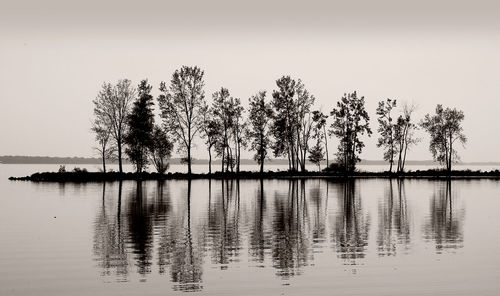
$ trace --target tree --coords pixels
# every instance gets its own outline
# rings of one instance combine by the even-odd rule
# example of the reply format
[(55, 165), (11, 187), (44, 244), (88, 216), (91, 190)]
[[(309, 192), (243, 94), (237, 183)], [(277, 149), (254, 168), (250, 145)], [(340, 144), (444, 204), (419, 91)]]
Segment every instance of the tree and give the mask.
[(395, 141), (395, 134), (396, 124), (393, 120), (391, 112), (397, 105), (396, 100), (387, 99), (386, 101), (380, 101), (377, 108), (376, 113), (379, 117), (378, 118), (378, 122), (379, 126), (377, 131), (378, 131), (380, 135), (377, 143), (377, 147), (384, 147), (384, 154), (383, 156), (384, 160), (389, 161), (390, 165), (389, 172), (392, 172), (394, 157), (397, 152), (397, 147)]
[(415, 132), (418, 127), (413, 121), (412, 117), (413, 113), (416, 109), (415, 105), (404, 104), (402, 112), (403, 114), (399, 116), (396, 122), (394, 132), (394, 141), (397, 147), (395, 149), (398, 153), (398, 165), (397, 172), (403, 172), (404, 170), (406, 159), (408, 149), (412, 146), (418, 143), (420, 139), (415, 137)]
[(168, 162), (171, 156), (171, 152), (173, 148), (173, 142), (169, 140), (166, 132), (159, 126), (155, 125), (153, 129), (152, 138), (152, 143), (149, 149), (151, 161), (155, 167), (158, 173), (163, 174), (168, 170), (169, 164)]
[(447, 170), (451, 173), (452, 167), (452, 162), (460, 160), (454, 145), (457, 140), (463, 146), (467, 143), (467, 139), (463, 132), (462, 123), (465, 117), (463, 111), (449, 108), (444, 109), (442, 105), (438, 104), (433, 115), (427, 114), (419, 125), (428, 132), (431, 138), (429, 148), (435, 160), (445, 164)]
[(273, 115), (273, 111), (270, 103), (266, 102), (266, 91), (261, 91), (249, 99), (249, 108), (248, 125), (247, 136), (250, 140), (250, 150), (255, 151), (254, 160), (256, 160), (260, 166), (260, 172), (263, 173), (264, 169), (264, 164), (270, 143), (270, 131), (268, 127), (268, 124)]
[(123, 172), (122, 165), (122, 151), (123, 139), (126, 128), (126, 121), (131, 102), (135, 99), (136, 89), (131, 85), (131, 81), (127, 79), (123, 79), (118, 81), (116, 85), (112, 85), (109, 83), (104, 83), (101, 90), (93, 101), (94, 105), (94, 113), (96, 120), (104, 124), (111, 130), (111, 134), (115, 142), (117, 150), (120, 174)]
[(102, 122), (99, 118), (96, 118), (93, 124), (91, 129), (95, 134), (95, 139), (99, 146), (95, 148), (98, 152), (102, 159), (103, 171), (106, 174), (106, 160), (112, 157), (115, 150), (114, 145), (111, 145), (110, 141), (111, 133), (110, 126), (106, 122)]
[(310, 161), (318, 166), (318, 170), (322, 169), (321, 168), (320, 165), (322, 160), (324, 160), (324, 154), (322, 145), (320, 140), (317, 140), (316, 144), (312, 147), (311, 148), (309, 152), (310, 152), (308, 159)]
[(369, 124), (369, 116), (365, 109), (364, 103), (365, 105), (364, 97), (359, 98), (356, 92), (345, 94), (337, 103), (337, 108), (335, 108), (331, 111), (334, 121), (331, 125), (331, 133), (335, 135), (340, 141), (338, 148), (337, 157), (341, 165), (346, 172), (354, 172), (356, 163), (361, 159), (357, 156), (362, 152), (362, 148), (365, 146), (359, 135), (367, 134), (369, 137), (372, 133)]
[(275, 139), (273, 150), (275, 156), (287, 155), (289, 163), (289, 169), (295, 171), (300, 167), (302, 171), (305, 171), (305, 162), (307, 158), (308, 144), (312, 128), (311, 108), (314, 102), (315, 98), (306, 90), (304, 85), (300, 79), (296, 81), (288, 76), (284, 76), (276, 81), (278, 89), (273, 91), (273, 95), (272, 105), (274, 113), (273, 123), (271, 129)]
[(323, 159), (324, 161), (324, 155), (322, 145), (324, 135), (323, 133), (323, 129), (324, 123), (322, 126), (321, 121), (321, 117), (318, 112), (319, 111), (314, 111), (313, 114), (313, 119), (317, 119), (313, 122), (315, 122), (313, 130), (313, 139), (316, 139), (316, 144), (312, 147), (310, 149), (309, 153), (310, 153), (308, 158), (310, 161), (318, 166), (318, 170), (320, 170), (320, 164)]
[(327, 168), (329, 166), (328, 147), (328, 136), (326, 128), (326, 121), (328, 117), (328, 116), (324, 114), (321, 111), (317, 110), (312, 112), (313, 116), (314, 128), (315, 132), (313, 133), (317, 133), (319, 138), (322, 138), (324, 142), (326, 159), (326, 164)]
[(205, 102), (202, 109), (203, 118), (202, 121), (202, 131), (201, 135), (205, 140), (205, 144), (207, 145), (209, 156), (209, 174), (211, 174), (212, 153), (212, 148), (217, 142), (220, 136), (220, 126), (218, 121), (214, 117), (214, 113), (213, 109), (209, 108)]
[(151, 94), (152, 86), (148, 84), (148, 80), (142, 80), (138, 87), (138, 98), (134, 103), (131, 112), (127, 117), (128, 130), (124, 138), (125, 142), (127, 146), (125, 151), (129, 158), (135, 166), (137, 173), (141, 173), (148, 163), (148, 154), (149, 150), (152, 145), (152, 136), (154, 123), (153, 104), (154, 106), (153, 97)]
[(247, 143), (244, 138), (244, 136), (246, 129), (246, 125), (243, 119), (244, 108), (241, 106), (241, 102), (239, 98), (235, 98), (234, 100), (231, 100), (231, 109), (232, 119), (231, 117), (233, 137), (235, 144), (235, 160), (236, 172), (238, 173), (240, 172), (241, 152), (241, 147), (246, 147)]
[(194, 137), (198, 133), (202, 126), (202, 115), (201, 111), (203, 106), (205, 96), (203, 88), (204, 84), (203, 76), (204, 72), (198, 67), (193, 67), (183, 66), (182, 68), (175, 71), (170, 82), (170, 86), (168, 88), (165, 82), (161, 82), (160, 88), (161, 94), (158, 99), (161, 112), (161, 116), (170, 134), (171, 132), (180, 143), (179, 150), (183, 151), (187, 154), (185, 158), (188, 166), (188, 174), (191, 174), (191, 152)]
[(307, 153), (309, 150), (309, 141), (313, 125), (313, 122), (311, 114), (311, 108), (315, 101), (315, 97), (309, 94), (301, 80), (299, 79), (296, 85), (296, 91), (297, 95), (296, 106), (297, 124), (295, 128), (297, 135), (297, 149), (299, 153), (298, 161), (300, 165), (301, 171), (307, 171), (305, 166), (307, 157)]
[[(233, 171), (234, 167), (236, 167), (236, 171), (239, 172), (240, 164), (240, 156), (241, 148), (247, 145), (243, 138), (245, 127), (244, 121), (242, 119), (244, 109), (241, 105), (240, 99), (232, 97), (227, 89), (222, 87), (219, 91), (213, 93), (213, 104), (212, 106), (214, 117), (220, 128), (220, 135), (217, 139), (215, 146), (217, 154), (222, 157), (222, 172), (230, 170)], [(231, 146), (233, 142), (235, 146)]]

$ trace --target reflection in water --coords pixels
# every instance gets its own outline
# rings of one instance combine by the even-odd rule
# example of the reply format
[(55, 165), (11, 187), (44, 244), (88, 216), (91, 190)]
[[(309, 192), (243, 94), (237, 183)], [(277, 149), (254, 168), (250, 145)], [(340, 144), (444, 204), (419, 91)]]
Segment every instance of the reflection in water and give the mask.
[(106, 198), (106, 183), (103, 183), (102, 194), (102, 206), (95, 221), (94, 242), (94, 253), (97, 258), (98, 264), (102, 269), (102, 275), (108, 275), (115, 274), (119, 280), (125, 280), (128, 273), (128, 264), (127, 253), (125, 249), (125, 235), (121, 223), (120, 215), (122, 188), (122, 182), (119, 182), (118, 196), (117, 197), (112, 194), (113, 198)]
[(337, 192), (336, 196), (338, 209), (334, 218), (333, 233), (332, 237), (336, 251), (339, 253), (339, 257), (343, 260), (343, 264), (350, 265), (357, 265), (357, 259), (361, 259), (365, 257), (365, 251), (368, 244), (369, 221), (370, 217), (362, 211), (360, 195), (356, 192), (355, 180), (349, 180), (343, 183), (335, 183)]
[(437, 189), (432, 196), (430, 206), (430, 216), (424, 228), (424, 238), (435, 242), (436, 251), (439, 253), (444, 250), (461, 248), (463, 245), (463, 224), (465, 212), (463, 208), (458, 207), (456, 195), (452, 193), (452, 186), (451, 179), (437, 185)]
[(305, 181), (301, 180), (299, 185), (299, 180), (290, 180), (288, 186), (288, 194), (284, 195), (277, 195), (274, 200), (274, 205), (275, 211), (273, 215), (272, 228), (272, 251), (273, 265), (277, 270), (277, 274), (285, 278), (301, 273), (300, 268), (308, 263), (310, 249), (309, 230), (309, 222), (308, 209), (305, 194)]
[(218, 191), (214, 198), (210, 200), (208, 207), (208, 242), (211, 247), (211, 261), (219, 265), (221, 269), (226, 269), (229, 263), (238, 260), (239, 254), (241, 247), (241, 242), (239, 230), (240, 208), (240, 195), (239, 180), (224, 180), (220, 182), (220, 191)]
[[(203, 289), (203, 273), (214, 268), (223, 271), (242, 264), (259, 268), (272, 268), (279, 279), (286, 279), (304, 273), (320, 254), (338, 260), (338, 265), (361, 265), (366, 263), (369, 244), (373, 245), (378, 256), (398, 256), (398, 249), (409, 250), (412, 227), (408, 214), (412, 213), (409, 203), (404, 181), (377, 180), (381, 187), (379, 193), (361, 190), (364, 181), (333, 182), (322, 180), (292, 180), (267, 181), (209, 180), (111, 183), (103, 184), (94, 227), (93, 252), (102, 276), (112, 277), (119, 281), (130, 280), (132, 272), (140, 275), (141, 280), (146, 280), (149, 273), (157, 273), (167, 277), (175, 291), (199, 291)], [(463, 213), (452, 196), (451, 183), (447, 182), (438, 187), (431, 196), (430, 213), (422, 228), (425, 239), (436, 245), (437, 250), (460, 247), (463, 242)], [(372, 215), (376, 215), (377, 227), (373, 232), (373, 239), (369, 241)], [(370, 201), (378, 197), (374, 204), (375, 210), (371, 212)]]
[[(384, 198), (379, 204), (378, 214), (379, 218), (378, 233), (377, 239), (379, 256), (396, 256), (397, 245), (402, 245), (406, 250), (409, 246), (410, 242), (410, 226), (405, 188), (405, 183), (401, 180), (393, 181), (391, 178), (388, 182), (388, 186), (385, 190)], [(396, 190), (394, 190), (394, 183), (396, 183)]]

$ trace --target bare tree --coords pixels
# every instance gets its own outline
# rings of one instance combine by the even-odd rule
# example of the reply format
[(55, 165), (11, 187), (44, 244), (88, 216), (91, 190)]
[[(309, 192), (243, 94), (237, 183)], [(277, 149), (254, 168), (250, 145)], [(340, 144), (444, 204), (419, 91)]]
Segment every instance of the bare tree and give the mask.
[(102, 123), (107, 125), (111, 131), (111, 133), (116, 145), (118, 155), (119, 169), (120, 173), (123, 173), (122, 162), (122, 150), (123, 140), (126, 128), (126, 121), (129, 111), (131, 103), (135, 98), (136, 92), (135, 88), (132, 85), (129, 79), (118, 80), (116, 86), (109, 83), (104, 83), (101, 90), (93, 101), (94, 105), (94, 114), (96, 119)]
[(176, 140), (180, 143), (179, 150), (186, 152), (185, 160), (188, 166), (188, 175), (192, 172), (191, 167), (192, 161), (191, 152), (194, 137), (198, 133), (202, 126), (202, 109), (205, 96), (203, 88), (204, 84), (203, 76), (205, 72), (196, 66), (194, 67), (183, 66), (182, 68), (175, 71), (168, 87), (165, 82), (161, 82), (160, 88), (161, 94), (158, 99), (162, 117), (168, 132), (173, 134)]

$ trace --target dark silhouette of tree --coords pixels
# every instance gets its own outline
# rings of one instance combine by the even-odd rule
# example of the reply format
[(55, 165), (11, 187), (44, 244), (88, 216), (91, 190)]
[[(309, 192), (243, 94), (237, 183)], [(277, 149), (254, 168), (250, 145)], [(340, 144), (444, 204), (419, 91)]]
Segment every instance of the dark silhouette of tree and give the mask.
[(321, 166), (321, 161), (324, 160), (324, 155), (323, 148), (321, 144), (321, 141), (318, 137), (317, 140), (316, 144), (312, 147), (310, 149), (310, 153), (308, 157), (309, 161), (310, 161), (316, 165), (318, 166), (318, 170), (321, 170), (320, 164)]
[(168, 87), (165, 82), (161, 82), (160, 87), (161, 94), (158, 99), (162, 117), (168, 132), (173, 134), (175, 139), (180, 143), (179, 150), (183, 151), (187, 154), (185, 158), (188, 166), (188, 174), (192, 173), (191, 166), (192, 163), (191, 152), (194, 137), (202, 127), (202, 116), (201, 112), (205, 96), (203, 88), (204, 84), (203, 76), (204, 72), (198, 67), (192, 67), (184, 66), (180, 69), (175, 71)]
[(209, 157), (209, 174), (213, 173), (212, 172), (211, 168), (212, 160), (212, 149), (217, 142), (220, 135), (220, 126), (218, 121), (214, 118), (214, 114), (213, 109), (209, 108), (205, 102), (202, 111), (202, 131), (201, 136), (205, 139), (205, 143), (208, 149)]
[(310, 161), (318, 166), (318, 170), (320, 170), (320, 164), (323, 159), (324, 161), (324, 154), (322, 144), (326, 142), (326, 132), (325, 134), (326, 128), (325, 129), (326, 121), (326, 117), (319, 111), (315, 111), (311, 114), (313, 114), (313, 125), (312, 138), (316, 140), (316, 142), (314, 146), (310, 148), (309, 153), (310, 153), (308, 159)]
[(462, 122), (464, 119), (464, 112), (456, 109), (457, 108), (445, 108), (440, 104), (438, 104), (435, 111), (435, 115), (427, 114), (420, 124), (422, 128), (428, 132), (430, 136), (430, 144), (429, 148), (435, 160), (445, 164), (447, 170), (451, 173), (452, 167), (452, 162), (460, 160), (458, 154), (454, 147), (456, 141), (464, 146), (467, 141), (467, 139), (463, 132)]
[(221, 88), (221, 90), (216, 92), (212, 95), (213, 99), (213, 106), (212, 106), (214, 118), (220, 127), (220, 136), (216, 138), (215, 146), (217, 154), (222, 157), (222, 172), (224, 172), (224, 165), (226, 171), (233, 171), (235, 167), (238, 173), (240, 169), (241, 149), (247, 146), (244, 137), (246, 128), (244, 120), (242, 118), (244, 109), (241, 105), (240, 99), (232, 97), (227, 88)]
[(148, 164), (148, 154), (153, 142), (152, 137), (154, 123), (153, 104), (154, 106), (153, 97), (151, 94), (152, 86), (148, 84), (148, 80), (142, 80), (138, 87), (138, 98), (134, 103), (130, 114), (127, 116), (128, 130), (123, 139), (127, 146), (125, 151), (129, 158), (136, 168), (136, 173), (141, 173)]
[(278, 89), (273, 91), (273, 96), (272, 105), (274, 112), (272, 130), (275, 140), (273, 147), (274, 156), (280, 156), (287, 155), (289, 163), (289, 169), (293, 171), (297, 171), (300, 165), (301, 170), (305, 172), (305, 164), (307, 157), (307, 153), (309, 149), (308, 142), (310, 138), (312, 127), (311, 108), (314, 102), (314, 96), (309, 94), (301, 80), (296, 81), (288, 76), (284, 76), (276, 81)]
[(102, 123), (112, 131), (112, 136), (115, 142), (117, 150), (120, 174), (123, 172), (122, 163), (122, 153), (123, 139), (126, 129), (126, 120), (128, 115), (131, 102), (135, 99), (136, 91), (128, 79), (118, 80), (117, 85), (112, 85), (109, 83), (104, 83), (101, 90), (93, 101), (94, 105), (94, 113), (96, 120)]
[(313, 118), (315, 133), (317, 132), (322, 139), (323, 139), (325, 148), (326, 164), (327, 168), (329, 165), (328, 144), (328, 136), (326, 128), (326, 121), (328, 117), (328, 115), (323, 114), (321, 111), (317, 110), (312, 112)]
[(420, 139), (415, 137), (415, 132), (417, 128), (418, 128), (416, 124), (412, 122), (412, 116), (417, 106), (413, 105), (403, 104), (403, 114), (398, 117), (395, 128), (394, 133), (394, 140), (397, 146), (396, 150), (397, 150), (399, 154), (398, 159), (398, 165), (397, 172), (403, 172), (404, 170), (406, 159), (408, 149), (412, 146), (418, 143)]
[(106, 173), (106, 160), (112, 158), (116, 149), (115, 146), (110, 143), (111, 130), (109, 125), (102, 121), (102, 118), (95, 118), (94, 122), (91, 129), (95, 135), (95, 139), (99, 146), (95, 148), (98, 153), (102, 159), (103, 172)]
[(377, 108), (376, 113), (378, 116), (378, 122), (379, 126), (377, 131), (379, 132), (380, 136), (377, 143), (377, 147), (384, 147), (384, 152), (383, 156), (384, 160), (389, 161), (390, 165), (389, 172), (392, 172), (394, 157), (397, 152), (397, 146), (395, 142), (395, 134), (396, 124), (394, 120), (391, 113), (393, 109), (397, 106), (396, 100), (387, 99), (386, 101), (380, 101)]
[(288, 159), (289, 166), (289, 170), (296, 170), (296, 155), (295, 150), (296, 134), (294, 131), (295, 122), (296, 118), (293, 98), (295, 95), (296, 90), (295, 81), (288, 76), (284, 76), (279, 79), (276, 82), (278, 89), (273, 91), (272, 96), (273, 96), (272, 105), (274, 111), (274, 115), (272, 127), (272, 132), (275, 140), (273, 144), (273, 152), (275, 157), (286, 155)]
[(151, 146), (149, 148), (150, 158), (158, 173), (163, 174), (168, 170), (169, 166), (168, 162), (170, 158), (173, 147), (173, 141), (169, 140), (169, 137), (165, 131), (159, 126), (155, 125), (153, 129)]
[(270, 144), (270, 131), (268, 127), (268, 124), (273, 116), (273, 111), (270, 103), (266, 102), (266, 91), (261, 91), (249, 99), (249, 111), (247, 136), (250, 140), (250, 150), (255, 151), (254, 160), (256, 160), (260, 166), (260, 172), (264, 172), (264, 163), (267, 156), (267, 151)]
[(235, 144), (235, 160), (236, 172), (239, 173), (240, 171), (241, 153), (241, 149), (246, 147), (247, 143), (243, 136), (246, 134), (246, 126), (244, 118), (243, 120), (244, 109), (241, 104), (241, 100), (238, 98), (233, 99), (235, 100), (231, 100), (231, 108), (233, 117), (231, 118), (232, 124), (232, 128), (233, 136)]
[(331, 111), (331, 115), (334, 117), (334, 121), (331, 125), (331, 133), (335, 135), (340, 141), (338, 148), (337, 156), (338, 160), (342, 167), (347, 172), (354, 172), (356, 164), (361, 159), (357, 156), (362, 152), (364, 145), (359, 136), (367, 133), (369, 137), (372, 133), (369, 124), (369, 116), (365, 109), (364, 103), (365, 105), (364, 97), (358, 97), (356, 92), (345, 94), (337, 104), (337, 108), (335, 108)]
[(229, 91), (225, 88), (221, 88), (220, 90), (212, 94), (213, 102), (213, 113), (214, 119), (220, 127), (219, 135), (216, 139), (215, 147), (218, 155), (221, 156), (221, 172), (227, 171), (229, 167), (233, 167), (232, 151), (229, 143), (232, 135), (231, 128), (232, 130), (232, 119), (233, 117), (230, 100), (234, 100), (230, 95)]
[(298, 123), (295, 128), (297, 135), (297, 146), (298, 144), (297, 150), (299, 155), (298, 159), (300, 166), (302, 172), (306, 171), (306, 167), (307, 153), (309, 150), (309, 138), (310, 140), (313, 124), (311, 109), (315, 101), (315, 97), (308, 92), (303, 84), (299, 78), (296, 85), (297, 87), (296, 94), (297, 92), (297, 98), (296, 102), (297, 110), (296, 110), (298, 118), (297, 119)]

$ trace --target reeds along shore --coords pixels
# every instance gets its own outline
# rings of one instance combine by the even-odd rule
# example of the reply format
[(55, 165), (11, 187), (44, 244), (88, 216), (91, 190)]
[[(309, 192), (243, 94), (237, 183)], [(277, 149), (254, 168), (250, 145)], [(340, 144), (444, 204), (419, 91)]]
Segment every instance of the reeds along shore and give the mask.
[(142, 172), (143, 173), (95, 172), (49, 172), (35, 173), (29, 176), (23, 177), (10, 177), (9, 180), (20, 181), (51, 182), (97, 182), (127, 180), (154, 180), (183, 179), (269, 179), (292, 178), (334, 178), (338, 179), (353, 178), (415, 178), (438, 179), (446, 178), (461, 179), (476, 179), (481, 178), (496, 179), (500, 178), (500, 170), (488, 171), (482, 171), (460, 170), (450, 172), (445, 170), (428, 170), (422, 171), (418, 170), (401, 173), (381, 172), (365, 172), (357, 171), (349, 173), (308, 171), (303, 172), (280, 171), (276, 172), (270, 171), (262, 173), (258, 172), (242, 171), (238, 173), (225, 172), (225, 173), (218, 172), (210, 174), (208, 173), (169, 173), (165, 174)]

